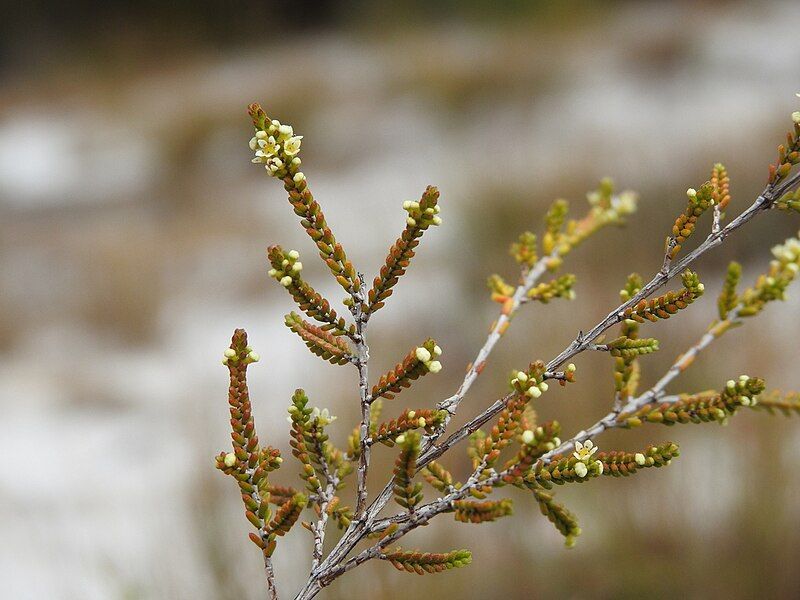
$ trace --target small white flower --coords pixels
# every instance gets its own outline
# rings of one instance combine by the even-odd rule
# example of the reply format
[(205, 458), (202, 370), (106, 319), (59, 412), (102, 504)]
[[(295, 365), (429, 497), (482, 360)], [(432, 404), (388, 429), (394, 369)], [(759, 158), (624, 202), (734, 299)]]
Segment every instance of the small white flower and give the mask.
[(431, 360), (431, 354), (426, 348), (422, 347), (418, 347), (415, 351), (415, 355), (417, 359), (421, 362), (426, 363)]
[(528, 378), (528, 376), (525, 372), (521, 371), (516, 372), (516, 379), (521, 382), (527, 382)]
[(265, 139), (268, 137), (268, 133), (264, 130), (260, 130), (256, 132), (255, 137), (261, 140), (261, 139)]
[(395, 440), (397, 444), (403, 444), (405, 440), (405, 436), (404, 434), (400, 434)]
[(575, 451), (573, 455), (577, 460), (585, 462), (589, 460), (594, 454), (598, 449), (591, 440), (587, 440), (583, 445), (579, 440), (575, 442)]
[(428, 369), (428, 371), (435, 374), (436, 373), (440, 372), (442, 368), (442, 364), (438, 361), (432, 361), (426, 365)]
[(301, 141), (303, 136), (294, 136), (287, 139), (284, 143), (284, 153), (288, 156), (295, 156), (299, 152), (301, 145)]
[(290, 250), (287, 254), (288, 257), (292, 260), (296, 260), (300, 257), (300, 253), (296, 250)]
[(254, 136), (249, 142), (249, 146), (251, 150), (255, 151), (258, 147), (258, 139)]
[(409, 200), (407, 200), (403, 202), (402, 206), (404, 210), (409, 210), (411, 206), (411, 201)]
[(234, 453), (227, 453), (224, 458), (224, 462), (225, 466), (229, 467), (233, 467), (236, 463), (237, 461), (236, 457)]
[(292, 277), (287, 275), (282, 278), (281, 277), (280, 284), (285, 287), (289, 287), (292, 283)]
[(800, 124), (800, 111), (794, 111), (791, 116), (794, 123)]
[(317, 407), (314, 407), (310, 415), (310, 420), (317, 420), (320, 426), (325, 426), (329, 424), (337, 419), (337, 417), (330, 414), (329, 409), (326, 408), (321, 410)]
[(266, 162), (265, 168), (272, 173), (275, 173), (283, 167), (283, 161), (279, 158), (274, 156), (269, 158)]
[(646, 459), (643, 453), (636, 453), (634, 458), (637, 465), (642, 466), (646, 465)]
[(236, 357), (236, 352), (235, 350), (231, 348), (227, 348), (224, 352), (224, 356), (228, 358), (232, 358)]
[(407, 412), (407, 417), (408, 419), (412, 419), (415, 417), (416, 413), (414, 410), (411, 410)]
[(293, 179), (294, 183), (299, 184), (305, 181), (306, 177), (303, 172), (297, 172), (293, 177)]
[(427, 424), (426, 418), (420, 417), (417, 422), (419, 427), (425, 427)]
[(561, 444), (561, 440), (558, 436), (554, 437), (552, 441), (555, 446), (560, 446)]
[(414, 218), (410, 217), (408, 217), (406, 221), (408, 226), (412, 226), (410, 227), (416, 226), (416, 221)]
[(303, 265), (302, 262), (298, 261), (292, 266), (292, 270), (295, 272), (299, 272), (303, 269)]
[(257, 353), (253, 351), (249, 352), (247, 356), (247, 360), (254, 363), (254, 362), (258, 362), (260, 359), (260, 355)]
[(532, 444), (535, 440), (535, 436), (533, 431), (529, 430), (525, 430), (522, 434), (521, 439), (524, 444), (528, 445)]
[(602, 461), (599, 460), (594, 463), (598, 473), (598, 475), (602, 475), (604, 471), (604, 465)]
[(442, 352), (441, 346), (435, 345), (433, 349), (433, 355), (437, 357), (440, 356), (441, 356)]
[(441, 225), (442, 221), (442, 219), (438, 216), (434, 216), (431, 221), (433, 225), (437, 226)]
[(689, 198), (693, 198), (696, 197), (697, 193), (695, 189), (693, 188), (688, 188), (686, 192), (686, 193)]
[(285, 140), (294, 136), (293, 127), (289, 125), (284, 125), (282, 124), (278, 126), (278, 139)]
[(583, 478), (588, 474), (588, 469), (586, 465), (582, 462), (577, 462), (574, 468), (576, 474), (579, 478)]
[(268, 275), (271, 277), (275, 277), (278, 272), (275, 268), (271, 268), (268, 272)]
[(544, 392), (548, 391), (549, 387), (549, 385), (545, 382), (543, 381), (538, 384), (538, 388), (543, 392)]

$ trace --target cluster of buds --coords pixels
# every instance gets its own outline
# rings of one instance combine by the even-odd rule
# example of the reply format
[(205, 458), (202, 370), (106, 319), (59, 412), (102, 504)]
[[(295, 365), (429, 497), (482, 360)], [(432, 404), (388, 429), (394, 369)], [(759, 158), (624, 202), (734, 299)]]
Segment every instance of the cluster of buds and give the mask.
[(414, 380), (429, 373), (438, 373), (442, 368), (441, 362), (437, 359), (442, 355), (442, 350), (433, 339), (428, 339), (423, 344), (409, 352), (402, 361), (389, 371), (381, 376), (378, 383), (374, 385), (371, 391), (371, 398), (376, 399), (380, 397), (392, 399), (404, 389), (408, 388)]
[(394, 446), (396, 440), (407, 431), (424, 429), (426, 433), (430, 434), (445, 421), (447, 412), (442, 410), (425, 409), (405, 410), (398, 418), (379, 424), (371, 435), (372, 444), (379, 442), (391, 447)]
[(434, 345), (432, 349), (429, 349), (424, 346), (417, 347), (415, 350), (415, 356), (420, 363), (431, 373), (438, 373), (442, 368), (441, 362), (437, 358), (442, 355), (442, 350), (438, 345)]
[(628, 476), (637, 472), (639, 468), (661, 467), (669, 465), (672, 459), (680, 455), (678, 446), (673, 443), (667, 443), (660, 446), (650, 446), (643, 452), (631, 453), (618, 451), (598, 454), (596, 458), (604, 464), (603, 474), (610, 476)]
[(439, 214), (441, 209), (437, 202), (438, 198), (438, 193), (434, 195), (428, 194), (424, 194), (419, 201), (408, 200), (403, 202), (403, 208), (408, 214), (406, 221), (408, 227), (418, 228), (423, 230), (431, 226), (441, 226), (442, 220)]
[(276, 280), (284, 287), (288, 288), (292, 285), (295, 278), (299, 278), (304, 265), (299, 261), (300, 256), (298, 251), (294, 250), (284, 253), (278, 246), (274, 246), (269, 249), (269, 257), (272, 263), (272, 267), (268, 272), (269, 276)]
[[(538, 398), (549, 389), (549, 385), (544, 381), (545, 371), (545, 364), (541, 361), (536, 361), (530, 364), (527, 371), (520, 370), (512, 373), (510, 381), (510, 385), (512, 389), (529, 398)], [(571, 362), (567, 368), (567, 372), (573, 372), (577, 369)]]
[(620, 426), (628, 428), (638, 426), (645, 422), (668, 425), (692, 423), (713, 422), (725, 423), (730, 415), (734, 415), (741, 406), (753, 407), (759, 403), (759, 395), (763, 392), (765, 385), (762, 379), (742, 375), (736, 380), (729, 380), (721, 393), (711, 391), (692, 395), (683, 395), (675, 402), (651, 403), (643, 406), (634, 412), (621, 414), (616, 418)]
[(439, 192), (435, 186), (428, 186), (419, 201), (407, 201), (402, 205), (409, 214), (403, 232), (390, 249), (384, 264), (381, 268), (379, 276), (374, 279), (372, 287), (368, 293), (368, 302), (367, 311), (372, 314), (384, 306), (386, 300), (393, 293), (393, 288), (404, 274), (415, 254), (414, 250), (418, 245), (422, 236), (429, 226), (441, 224), (441, 219), (438, 215), (440, 208), (438, 204)]
[(756, 315), (771, 301), (786, 299), (786, 290), (791, 282), (795, 279), (800, 268), (800, 241), (796, 238), (790, 238), (780, 245), (775, 246), (772, 250), (774, 258), (770, 263), (769, 271), (758, 278), (754, 286), (744, 291), (741, 297), (740, 316), (747, 317)]
[[(303, 136), (295, 136), (292, 126), (282, 124), (276, 120), (263, 123), (264, 129), (257, 129), (248, 146), (255, 153), (252, 163), (264, 164), (266, 170), (271, 176), (282, 178), (286, 176), (290, 165), (297, 168), (301, 162), (298, 156)], [(293, 176), (296, 177), (303, 174), (296, 171)]]
[(678, 216), (673, 226), (671, 236), (667, 240), (667, 255), (673, 259), (680, 251), (682, 246), (695, 230), (697, 221), (704, 212), (714, 205), (715, 186), (710, 182), (706, 182), (698, 191), (692, 188), (687, 189), (688, 204), (684, 212)]
[[(548, 265), (552, 269), (557, 268), (561, 263), (561, 258), (567, 254), (603, 227), (614, 224), (623, 224), (626, 217), (635, 212), (637, 207), (638, 196), (633, 191), (624, 191), (619, 194), (614, 194), (614, 185), (611, 179), (605, 178), (600, 183), (598, 189), (587, 194), (587, 199), (590, 205), (590, 209), (586, 216), (579, 220), (571, 220), (567, 221), (561, 233), (553, 236), (555, 241), (553, 248), (559, 255)], [(557, 216), (561, 209), (554, 206), (550, 213), (552, 222), (557, 222), (553, 217)]]
[(768, 182), (774, 185), (787, 177), (793, 166), (800, 162), (800, 111), (794, 111), (791, 116), (793, 124), (792, 130), (787, 133), (786, 140), (786, 144), (779, 145), (778, 150), (778, 159), (776, 164), (770, 165)]
[(509, 251), (510, 255), (514, 258), (517, 263), (525, 268), (529, 268), (533, 266), (538, 259), (537, 246), (537, 236), (529, 230), (519, 235), (518, 241), (511, 245)]
[(435, 489), (441, 492), (446, 493), (450, 492), (453, 487), (454, 480), (451, 473), (440, 464), (435, 461), (430, 461), (422, 471), (423, 478)]
[(656, 352), (659, 348), (659, 341), (654, 338), (638, 338), (634, 339), (622, 336), (606, 344), (611, 356), (621, 358), (625, 360), (630, 360), (639, 356)]
[(541, 460), (537, 463), (534, 469), (526, 476), (526, 480), (535, 482), (548, 489), (554, 484), (559, 485), (566, 483), (579, 483), (602, 474), (604, 466), (600, 460), (592, 460), (593, 451), (592, 446), (582, 445), (578, 451), (578, 442), (576, 442), (576, 451), (569, 457), (554, 456), (552, 462), (545, 464)]
[(603, 471), (603, 463), (598, 460), (592, 461), (592, 457), (596, 453), (598, 449), (591, 440), (586, 440), (585, 444), (578, 441), (575, 442), (575, 451), (572, 456), (578, 461), (574, 468), (576, 474), (580, 477), (584, 477), (587, 475), (589, 466), (593, 466), (601, 475)]
[(527, 294), (528, 299), (540, 302), (546, 304), (551, 300), (555, 298), (564, 298), (570, 300), (575, 299), (576, 295), (574, 288), (576, 281), (576, 276), (573, 274), (566, 274), (548, 282), (542, 283), (529, 290)]
[(526, 429), (521, 433), (520, 438), (521, 443), (535, 448), (543, 454), (556, 448), (561, 445), (561, 440), (558, 436), (561, 429), (559, 421), (553, 421), (544, 424), (533, 429)]
[(224, 365), (229, 365), (240, 362), (243, 364), (249, 364), (257, 362), (260, 360), (260, 355), (253, 350), (251, 346), (247, 345), (244, 350), (244, 353), (237, 351), (237, 349), (232, 346), (228, 348), (223, 352), (223, 356), (221, 362)]

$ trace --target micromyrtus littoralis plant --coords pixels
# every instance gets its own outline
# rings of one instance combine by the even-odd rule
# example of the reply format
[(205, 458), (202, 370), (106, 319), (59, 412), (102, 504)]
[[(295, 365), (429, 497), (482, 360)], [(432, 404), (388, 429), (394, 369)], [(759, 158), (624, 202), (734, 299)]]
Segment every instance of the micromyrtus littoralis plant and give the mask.
[[(608, 179), (588, 195), (588, 207), (580, 218), (568, 218), (569, 203), (558, 199), (547, 212), (541, 236), (525, 231), (510, 248), (520, 272), (512, 284), (495, 274), (488, 279), (492, 300), (500, 304), (500, 313), (454, 394), (434, 406), (393, 410), (393, 418), (381, 420), (382, 405), (397, 406), (396, 397), (422, 377), (440, 372), (445, 361), (441, 347), (431, 337), (423, 341), (386, 373), (370, 380), (367, 331), (370, 320), (386, 303), (408, 267), (425, 232), (442, 224), (438, 189), (429, 186), (418, 200), (404, 202), (405, 226), (371, 285), (355, 268), (329, 226), (301, 168), (302, 137), (290, 126), (269, 118), (257, 103), (248, 108), (256, 131), (249, 143), (255, 163), (284, 185), (291, 206), (327, 268), (346, 294), (342, 315), (305, 280), (299, 253), (274, 246), (268, 249), (269, 275), (286, 289), (299, 310), (286, 315), (285, 323), (315, 355), (333, 364), (356, 368), (360, 415), (346, 448), (336, 448), (326, 432), (336, 419), (327, 408), (312, 407), (302, 388), (295, 391), (289, 407), (290, 443), (303, 485), (291, 488), (288, 477), (277, 483), (273, 472), (284, 466), (279, 450), (262, 444), (256, 433), (246, 378), (248, 366), (259, 361), (243, 329), (236, 330), (222, 360), (230, 375), (229, 399), (232, 451), (218, 454), (215, 466), (237, 482), (252, 531), (249, 538), (263, 553), (268, 597), (278, 598), (272, 559), (278, 540), (299, 521), (310, 533), (309, 576), (296, 599), (311, 599), (337, 578), (370, 559), (382, 560), (403, 571), (425, 575), (470, 564), (471, 552), (459, 549), (439, 553), (402, 549), (395, 542), (440, 514), (449, 513), (460, 523), (484, 523), (512, 514), (512, 499), (495, 497), (500, 488), (517, 488), (532, 499), (572, 547), (581, 531), (574, 516), (554, 500), (553, 485), (579, 484), (601, 476), (630, 476), (646, 468), (667, 466), (680, 453), (676, 443), (664, 442), (629, 451), (598, 452), (597, 439), (606, 429), (726, 421), (743, 408), (800, 414), (800, 395), (766, 393), (763, 379), (741, 375), (721, 384), (717, 390), (671, 395), (665, 390), (703, 350), (729, 330), (761, 312), (772, 301), (781, 300), (800, 269), (800, 241), (795, 237), (773, 248), (768, 270), (740, 291), (741, 265), (731, 262), (718, 299), (718, 316), (694, 345), (687, 349), (649, 390), (638, 390), (640, 358), (659, 349), (658, 339), (642, 336), (641, 327), (679, 314), (707, 291), (690, 264), (760, 214), (770, 210), (800, 213), (800, 172), (792, 169), (800, 160), (800, 111), (792, 114), (793, 126), (770, 168), (766, 188), (735, 218), (726, 218), (731, 200), (728, 171), (720, 164), (714, 165), (708, 182), (687, 191), (684, 207), (666, 238), (663, 262), (648, 281), (631, 273), (620, 292), (621, 303), (597, 324), (580, 332), (555, 358), (512, 370), (506, 392), (454, 431), (448, 425), (516, 313), (524, 304), (574, 298), (576, 277), (557, 273), (572, 250), (606, 225), (621, 225), (636, 210), (637, 196), (628, 190), (617, 194)], [(558, 421), (538, 422), (532, 406), (553, 384), (567, 386), (577, 378), (573, 359), (586, 350), (608, 353), (611, 359), (610, 410), (601, 420), (563, 441)], [(370, 471), (370, 454), (379, 445), (396, 454), (395, 466), (381, 493), (370, 499), (366, 480), (384, 475)], [(451, 459), (462, 441), (471, 464), (471, 475), (457, 482), (441, 461)], [(681, 252), (708, 212), (710, 233), (688, 253)], [(341, 493), (348, 478), (356, 480), (353, 507), (346, 505)], [(333, 522), (342, 532), (326, 552), (326, 532)], [(677, 277), (681, 286), (657, 296), (660, 289)], [(425, 483), (434, 491), (425, 501)]]

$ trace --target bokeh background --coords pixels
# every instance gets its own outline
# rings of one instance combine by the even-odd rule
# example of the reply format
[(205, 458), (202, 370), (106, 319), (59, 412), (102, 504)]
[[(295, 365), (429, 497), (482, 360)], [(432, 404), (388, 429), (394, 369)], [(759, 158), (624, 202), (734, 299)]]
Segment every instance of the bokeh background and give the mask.
[[(46, 2), (4, 3), (0, 26), (0, 451), (0, 598), (263, 598), (260, 556), (250, 543), (235, 486), (213, 469), (212, 455), (227, 446), (226, 371), (218, 362), (234, 327), (245, 326), (263, 360), (250, 374), (260, 436), (287, 450), (285, 412), (293, 388), (303, 385), (313, 401), (339, 415), (332, 437), (342, 444), (356, 418), (355, 373), (319, 362), (281, 324), (290, 299), (266, 274), (265, 247), (276, 242), (304, 253), (307, 278), (336, 301), (342, 292), (324, 273), (277, 184), (249, 161), (247, 103), (256, 100), (303, 135), (304, 170), (336, 233), (359, 268), (373, 275), (403, 224), (402, 200), (416, 198), (429, 182), (442, 190), (444, 226), (428, 234), (410, 273), (372, 324), (373, 374), (385, 370), (425, 336), (435, 336), (444, 349), (444, 370), (387, 405), (387, 413), (434, 403), (453, 392), (497, 311), (484, 286), (487, 274), (514, 275), (506, 247), (524, 229), (537, 229), (547, 203), (564, 196), (581, 212), (586, 194), (604, 174), (641, 193), (641, 209), (625, 230), (606, 230), (567, 260), (579, 277), (578, 300), (524, 309), (461, 410), (464, 419), (501, 394), (508, 369), (552, 356), (617, 303), (617, 292), (630, 270), (650, 274), (660, 265), (663, 236), (685, 201), (685, 189), (703, 183), (713, 162), (724, 161), (732, 172), (732, 211), (744, 209), (761, 189), (800, 89), (800, 5), (795, 2), (358, 2)], [(467, 569), (424, 578), (400, 574), (384, 563), (367, 564), (325, 591), (326, 598), (775, 598), (800, 596), (800, 422), (748, 413), (724, 428), (708, 425), (607, 434), (600, 448), (633, 450), (653, 441), (675, 440), (684, 453), (669, 469), (559, 491), (559, 498), (580, 516), (584, 533), (571, 551), (525, 495), (516, 495), (516, 516), (491, 525), (458, 526), (446, 517), (410, 536), (405, 545), (435, 551), (469, 546), (475, 562)], [(679, 392), (707, 389), (743, 372), (765, 376), (772, 387), (797, 390), (798, 289), (790, 299), (718, 342), (672, 389)], [(768, 265), (770, 246), (797, 232), (799, 220), (768, 213), (697, 264), (710, 293), (683, 315), (649, 329), (662, 339), (662, 351), (644, 362), (644, 384), (652, 383), (714, 317), (716, 292), (727, 260), (740, 259), (749, 282)], [(612, 388), (608, 356), (586, 354), (579, 359), (579, 384), (548, 393), (537, 405), (543, 419), (559, 418), (568, 434), (606, 413)], [(283, 595), (295, 591), (308, 569), (309, 535), (300, 528), (280, 543), (275, 562)], [(388, 475), (393, 452), (377, 449), (373, 483)], [(460, 452), (446, 464), (462, 474), (467, 462)], [(289, 458), (278, 479), (296, 484)]]

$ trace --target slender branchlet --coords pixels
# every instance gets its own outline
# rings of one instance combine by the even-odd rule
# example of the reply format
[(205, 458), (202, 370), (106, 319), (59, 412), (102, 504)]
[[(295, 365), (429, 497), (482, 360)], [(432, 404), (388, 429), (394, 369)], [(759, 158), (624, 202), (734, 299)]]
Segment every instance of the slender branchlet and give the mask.
[[(439, 191), (430, 185), (418, 200), (404, 202), (405, 221), (370, 289), (333, 233), (300, 168), (302, 137), (254, 104), (248, 108), (255, 129), (250, 144), (254, 161), (282, 183), (290, 204), (331, 275), (346, 293), (343, 316), (303, 278), (299, 251), (268, 248), (269, 275), (284, 287), (299, 310), (286, 315), (286, 324), (314, 354), (333, 364), (355, 366), (360, 417), (343, 449), (337, 448), (327, 433), (336, 419), (326, 408), (313, 407), (302, 388), (294, 393), (289, 409), (289, 446), (299, 464), (300, 489), (271, 479), (283, 462), (279, 451), (258, 441), (247, 383), (247, 368), (260, 359), (238, 328), (222, 358), (229, 372), (229, 402), (232, 449), (215, 457), (216, 468), (233, 478), (239, 489), (252, 541), (262, 551), (268, 597), (278, 599), (272, 557), (279, 540), (299, 522), (311, 534), (310, 573), (296, 600), (309, 600), (343, 574), (372, 559), (383, 560), (405, 573), (429, 574), (468, 565), (472, 559), (470, 551), (424, 552), (391, 546), (438, 515), (451, 513), (458, 523), (484, 524), (513, 514), (514, 498), (492, 496), (500, 488), (536, 505), (571, 547), (582, 532), (575, 515), (556, 501), (551, 490), (558, 485), (586, 483), (600, 477), (623, 477), (668, 465), (680, 454), (677, 444), (665, 442), (634, 450), (599, 451), (596, 440), (604, 431), (656, 424), (721, 423), (746, 410), (800, 416), (800, 394), (767, 391), (763, 379), (743, 375), (726, 382), (719, 390), (667, 394), (667, 389), (714, 341), (785, 297), (800, 268), (800, 241), (794, 237), (774, 247), (768, 269), (742, 290), (742, 266), (730, 262), (717, 301), (716, 319), (649, 389), (639, 391), (640, 360), (659, 349), (659, 340), (642, 331), (692, 306), (706, 290), (692, 267), (695, 261), (766, 210), (800, 213), (800, 173), (792, 169), (800, 160), (800, 111), (792, 114), (792, 128), (769, 169), (768, 184), (751, 205), (730, 220), (730, 177), (724, 165), (714, 164), (708, 183), (687, 192), (687, 202), (667, 235), (665, 256), (649, 280), (632, 273), (620, 293), (620, 303), (595, 325), (580, 330), (557, 356), (509, 371), (508, 386), (497, 399), (456, 428), (451, 421), (522, 305), (574, 298), (578, 290), (574, 273), (558, 273), (572, 251), (607, 225), (623, 225), (636, 210), (637, 196), (628, 190), (617, 194), (608, 178), (587, 195), (588, 207), (581, 216), (570, 218), (570, 203), (560, 198), (546, 211), (540, 232), (524, 231), (510, 249), (516, 272), (507, 278), (497, 274), (488, 277), (491, 299), (501, 305), (487, 337), (450, 396), (428, 406), (392, 410), (393, 417), (381, 420), (382, 405), (430, 374), (442, 371), (442, 350), (430, 336), (386, 373), (370, 381), (367, 330), (371, 317), (384, 306), (412, 261), (426, 230), (441, 225)], [(535, 408), (554, 382), (563, 387), (576, 381), (575, 358), (588, 349), (607, 353), (613, 360), (613, 385), (608, 384), (610, 411), (594, 424), (566, 438), (558, 421), (539, 422)], [(396, 452), (393, 473), (383, 473), (383, 490), (371, 498), (367, 484), (375, 475), (370, 452)], [(467, 473), (457, 481), (441, 461), (456, 464), (455, 446), (465, 441)], [(697, 234), (708, 211), (714, 213), (705, 238)], [(674, 278), (681, 277), (682, 288), (664, 293), (659, 291)], [(325, 535), (332, 521), (342, 532), (333, 543)], [(345, 483), (355, 473), (352, 509)], [(426, 502), (423, 488), (426, 483), (435, 491)], [(692, 251), (684, 251), (691, 236), (697, 240)], [(618, 326), (618, 335), (605, 335)]]

